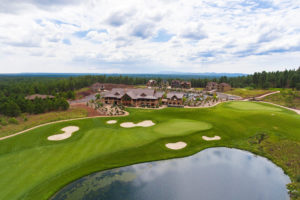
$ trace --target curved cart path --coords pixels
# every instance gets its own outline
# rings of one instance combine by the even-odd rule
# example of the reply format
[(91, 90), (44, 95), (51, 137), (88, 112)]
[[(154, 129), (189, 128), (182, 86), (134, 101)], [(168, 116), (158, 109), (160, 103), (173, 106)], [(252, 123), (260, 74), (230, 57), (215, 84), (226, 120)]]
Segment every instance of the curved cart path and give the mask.
[(34, 129), (48, 125), (57, 123), (64, 122), (79, 120), (85, 119), (98, 118), (102, 118), (107, 117), (105, 118), (117, 117), (121, 117), (128, 116), (129, 114), (130, 113), (126, 112), (126, 110), (124, 115), (112, 116), (97, 116), (89, 117), (77, 118), (64, 120), (56, 121), (51, 122), (39, 125), (22, 131), (16, 133), (11, 135), (5, 136), (0, 138), (0, 142), (2, 140), (16, 136), (29, 131)]
[(287, 107), (273, 103), (264, 101), (257, 101), (260, 102), (265, 103), (277, 106), (283, 108), (293, 111), (300, 115), (300, 110)]
[[(95, 118), (108, 117), (106, 118), (113, 117), (119, 117), (128, 116), (129, 114), (129, 113), (125, 111), (126, 112), (125, 115), (113, 116), (101, 116), (89, 117), (79, 118), (64, 120), (56, 121), (43, 124), (33, 127), (17, 133), (11, 135), (5, 136), (0, 138), (0, 141), (8, 138), (13, 137), (37, 128), (51, 124), (53, 124), (63, 122), (78, 120), (85, 119)], [(273, 105), (290, 110), (295, 112), (300, 115), (300, 110), (290, 108), (276, 104), (268, 102), (262, 101), (258, 101), (260, 102), (267, 103)], [(214, 107), (220, 104), (225, 102), (219, 102), (215, 104), (210, 106), (202, 107), (183, 107), (186, 108), (207, 108)], [(281, 91), (277, 91), (275, 92), (274, 92), (266, 94), (264, 95), (269, 95), (280, 92)], [(224, 101), (227, 102), (229, 101)], [(233, 99), (232, 101), (234, 101)]]
[[(261, 102), (266, 103), (277, 106), (283, 108), (296, 112), (298, 114), (300, 114), (300, 110), (287, 107), (273, 103), (265, 101), (258, 101)], [(280, 91), (276, 91), (274, 92), (268, 93), (254, 98), (261, 100), (259, 99), (262, 99), (267, 96), (275, 94), (280, 93)]]
[(254, 98), (258, 99), (261, 99), (267, 96), (274, 94), (280, 93), (280, 91), (277, 91), (269, 93), (256, 97)]

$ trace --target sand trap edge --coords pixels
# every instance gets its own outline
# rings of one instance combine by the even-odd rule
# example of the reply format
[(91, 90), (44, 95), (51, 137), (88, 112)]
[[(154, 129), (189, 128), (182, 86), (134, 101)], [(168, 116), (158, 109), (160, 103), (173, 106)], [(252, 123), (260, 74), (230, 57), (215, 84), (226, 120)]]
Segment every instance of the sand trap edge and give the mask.
[(57, 141), (64, 140), (72, 136), (73, 133), (79, 130), (79, 127), (75, 126), (70, 126), (60, 129), (65, 132), (64, 133), (52, 135), (47, 138), (50, 141)]
[(136, 124), (132, 122), (125, 122), (120, 124), (121, 127), (126, 128), (141, 127), (150, 127), (155, 125), (156, 124), (152, 121), (150, 120), (147, 120), (140, 122)]
[(202, 136), (202, 139), (208, 141), (220, 140), (222, 138), (219, 136), (210, 137), (206, 136)]
[(185, 148), (187, 145), (187, 143), (180, 141), (179, 142), (173, 143), (168, 143), (164, 145), (169, 149), (174, 150), (179, 150)]
[(109, 124), (116, 124), (117, 122), (117, 120), (110, 120), (105, 123)]

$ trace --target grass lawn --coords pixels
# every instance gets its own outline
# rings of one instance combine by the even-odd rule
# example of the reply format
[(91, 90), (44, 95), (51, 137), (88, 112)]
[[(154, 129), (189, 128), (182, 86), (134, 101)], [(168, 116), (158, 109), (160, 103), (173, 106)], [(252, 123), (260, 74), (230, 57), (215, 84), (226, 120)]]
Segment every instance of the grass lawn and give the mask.
[(75, 95), (76, 99), (79, 99), (90, 94), (91, 92), (91, 88), (87, 87), (83, 88), (82, 88), (75, 91)]
[(135, 88), (141, 88), (144, 89), (149, 87), (145, 85), (144, 85), (135, 85)]
[[(300, 183), (296, 183), (297, 175), (300, 175), (300, 116), (288, 110), (268, 104), (253, 102), (227, 102), (212, 108), (194, 109), (170, 108), (158, 110), (128, 109), (130, 115), (125, 117), (113, 118), (118, 120), (117, 124), (105, 124), (110, 118), (100, 118), (79, 120), (48, 125), (0, 142), (0, 199), (7, 199), (12, 200), (17, 199), (40, 200), (47, 199), (65, 185), (85, 175), (102, 170), (142, 162), (186, 156), (196, 153), (206, 148), (219, 146), (232, 147), (247, 150), (266, 157), (270, 159), (284, 169), (294, 182), (289, 187), (300, 191)], [(71, 137), (62, 141), (48, 141), (47, 137), (51, 135), (61, 133), (61, 129), (67, 126), (77, 126), (81, 129)], [(122, 128), (119, 123), (126, 122), (132, 122), (137, 123), (146, 120), (152, 120), (156, 125), (149, 127)], [(181, 150), (174, 151), (166, 148), (165, 143), (183, 141), (187, 143), (187, 147)], [(222, 137), (220, 141), (206, 141), (202, 140), (203, 135), (211, 137), (217, 135)]]
[(293, 108), (300, 109), (300, 91), (294, 91), (291, 89), (280, 89), (281, 92), (276, 94), (271, 95), (264, 98), (261, 100), (277, 104), (288, 107)]
[(234, 95), (239, 96), (243, 98), (248, 98), (260, 96), (271, 92), (274, 92), (274, 90), (269, 90), (257, 89), (241, 88), (233, 88), (232, 90), (225, 92), (225, 93)]
[(204, 88), (194, 88), (195, 91), (203, 91)]
[[(75, 118), (86, 117), (88, 112), (84, 109), (80, 108), (71, 108), (67, 111), (65, 111), (51, 112), (42, 114), (32, 115), (26, 115), (27, 121), (26, 121), (21, 117), (17, 118), (18, 122), (18, 124), (9, 124), (5, 126), (0, 126), (0, 137), (6, 136), (35, 126), (49, 122), (67, 119), (71, 119)], [(5, 118), (6, 122), (8, 119)]]

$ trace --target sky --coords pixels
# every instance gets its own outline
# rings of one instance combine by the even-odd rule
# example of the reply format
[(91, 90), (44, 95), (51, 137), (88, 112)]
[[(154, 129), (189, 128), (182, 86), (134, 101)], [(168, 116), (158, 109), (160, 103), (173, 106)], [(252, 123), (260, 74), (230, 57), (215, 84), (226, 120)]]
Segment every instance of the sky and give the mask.
[(0, 73), (42, 72), (69, 73), (155, 73), (172, 71), (177, 72), (190, 72), (199, 73), (203, 72), (252, 73), (258, 71), (272, 71), (298, 68), (300, 64), (300, 0), (150, 0), (57, 0), (0, 0)]

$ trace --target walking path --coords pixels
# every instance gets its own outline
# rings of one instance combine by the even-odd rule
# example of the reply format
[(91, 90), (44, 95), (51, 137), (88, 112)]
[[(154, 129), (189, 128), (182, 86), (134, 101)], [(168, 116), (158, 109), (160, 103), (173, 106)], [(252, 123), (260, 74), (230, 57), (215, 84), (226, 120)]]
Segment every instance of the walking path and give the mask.
[(48, 125), (57, 123), (64, 122), (79, 120), (86, 119), (96, 118), (109, 117), (119, 117), (128, 116), (129, 114), (130, 113), (126, 112), (126, 110), (124, 115), (112, 116), (99, 116), (87, 117), (71, 119), (56, 121), (51, 122), (39, 125), (22, 131), (16, 133), (11, 135), (5, 136), (0, 138), (0, 141), (8, 138), (16, 136), (34, 129)]
[[(0, 138), (0, 141), (8, 138), (13, 137), (37, 128), (42, 127), (47, 125), (52, 124), (63, 122), (72, 121), (77, 120), (94, 118), (109, 117), (120, 117), (129, 115), (129, 113), (125, 111), (126, 112), (125, 115), (113, 116), (99, 116), (89, 117), (79, 118), (64, 120), (56, 121), (43, 124), (33, 127), (17, 133), (11, 135), (5, 136)], [(276, 106), (290, 110), (295, 112), (300, 115), (300, 110), (290, 108), (276, 104), (268, 102), (262, 101), (258, 101), (261, 102), (271, 104)], [(207, 108), (216, 106), (224, 102), (219, 102), (215, 104), (210, 106), (196, 107), (192, 107), (186, 106), (183, 108)], [(260, 99), (265, 97), (269, 95), (275, 94), (281, 92), (279, 91), (275, 91), (277, 92), (273, 92), (257, 97), (256, 98)], [(244, 101), (249, 101), (249, 99), (245, 99)], [(233, 99), (232, 101), (234, 101)]]
[(256, 97), (254, 98), (258, 99), (261, 99), (265, 97), (273, 94), (280, 93), (280, 91), (277, 91), (269, 93)]
[(273, 105), (283, 108), (293, 111), (300, 115), (300, 110), (287, 107), (273, 103), (264, 101), (258, 101), (261, 102)]

